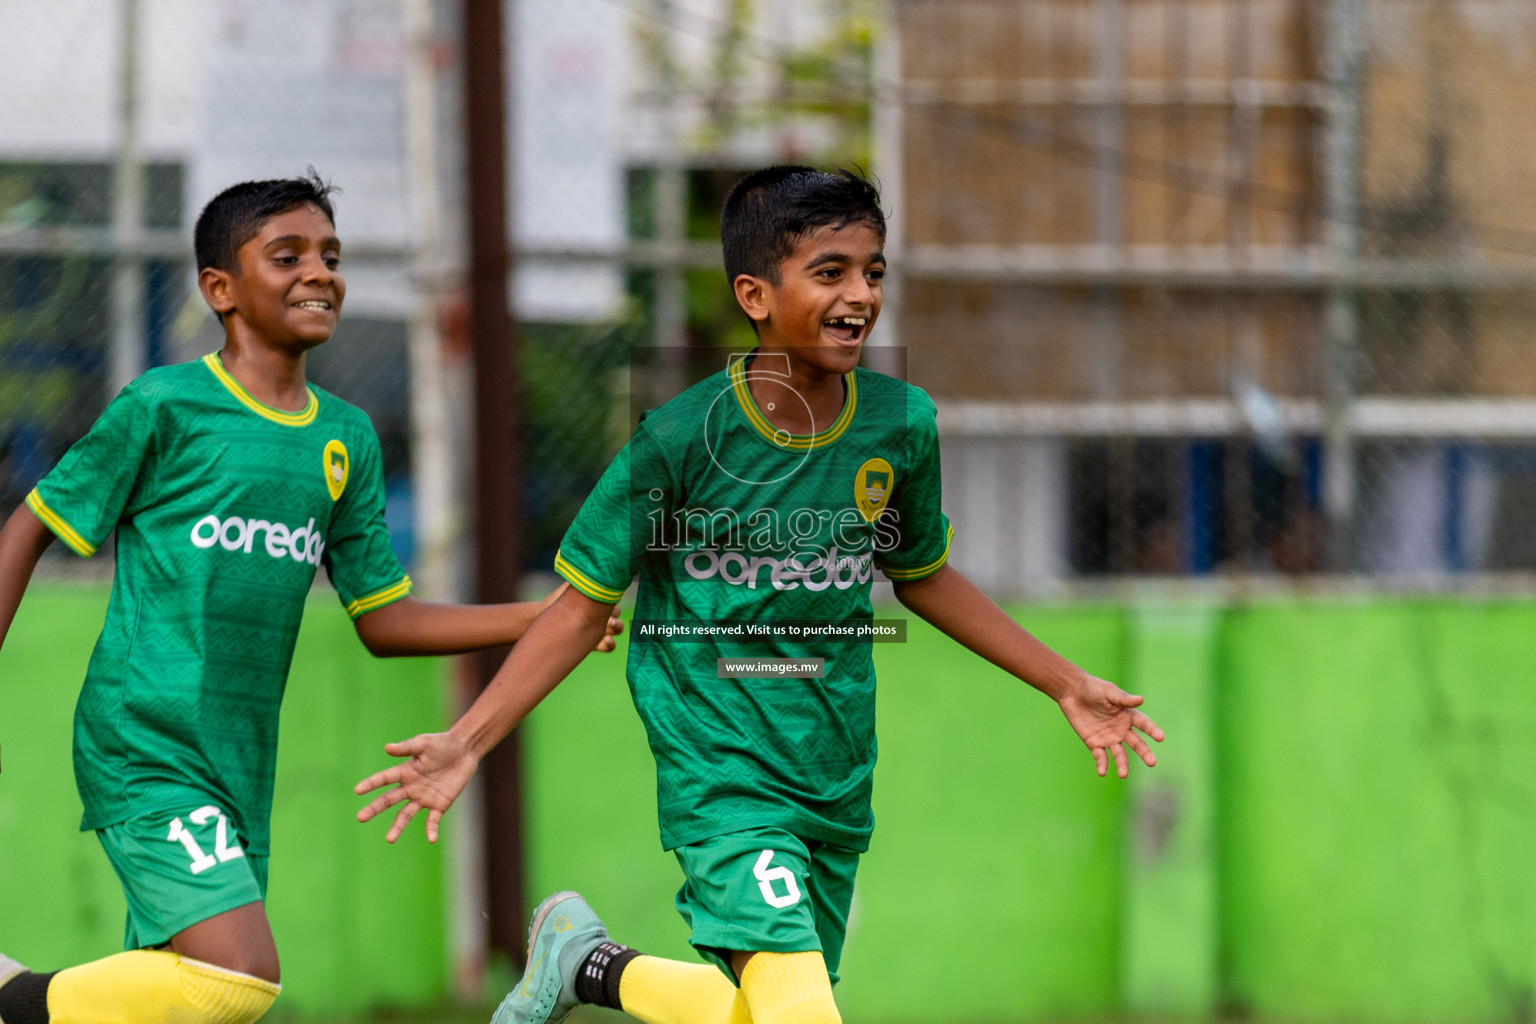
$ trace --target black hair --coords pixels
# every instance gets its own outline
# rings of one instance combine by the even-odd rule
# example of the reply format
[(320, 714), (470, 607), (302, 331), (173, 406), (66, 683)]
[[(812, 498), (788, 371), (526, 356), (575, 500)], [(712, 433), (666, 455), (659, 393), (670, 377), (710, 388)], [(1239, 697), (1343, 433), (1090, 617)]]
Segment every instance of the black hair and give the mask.
[(241, 246), (255, 236), (269, 219), (304, 204), (314, 204), (335, 225), (334, 209), (329, 197), (335, 189), (311, 168), (301, 177), (243, 182), (227, 188), (212, 199), (200, 213), (194, 229), (194, 247), (198, 271), (211, 267), (233, 273), (238, 271), (237, 253)]
[(780, 266), (805, 236), (822, 227), (838, 229), (855, 222), (866, 222), (884, 238), (886, 228), (877, 186), (858, 173), (844, 169), (828, 172), (797, 165), (778, 165), (754, 172), (741, 179), (728, 193), (721, 214), (721, 235), (726, 275), (731, 282), (744, 273), (780, 284)]

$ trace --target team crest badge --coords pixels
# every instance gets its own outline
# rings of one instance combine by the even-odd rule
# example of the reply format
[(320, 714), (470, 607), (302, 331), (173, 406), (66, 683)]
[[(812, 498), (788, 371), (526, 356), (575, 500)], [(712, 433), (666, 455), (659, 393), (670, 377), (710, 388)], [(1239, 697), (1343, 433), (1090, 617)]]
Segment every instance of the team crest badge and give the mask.
[(350, 461), (346, 448), (340, 440), (332, 440), (325, 446), (323, 459), (326, 484), (333, 501), (339, 500), (347, 483), (350, 469)]
[(854, 489), (856, 503), (861, 515), (871, 524), (887, 506), (894, 480), (894, 471), (887, 461), (878, 457), (867, 460), (856, 473)]

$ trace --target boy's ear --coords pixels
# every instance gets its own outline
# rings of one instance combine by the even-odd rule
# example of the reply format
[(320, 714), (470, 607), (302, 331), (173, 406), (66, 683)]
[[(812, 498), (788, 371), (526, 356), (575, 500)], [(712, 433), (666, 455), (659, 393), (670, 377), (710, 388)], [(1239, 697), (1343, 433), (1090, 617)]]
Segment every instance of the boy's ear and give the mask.
[(748, 317), (755, 322), (765, 322), (769, 317), (768, 303), (768, 291), (772, 285), (751, 275), (739, 274), (733, 282), (733, 290), (738, 303)]
[(220, 318), (235, 309), (235, 302), (232, 292), (232, 273), (212, 267), (206, 267), (199, 272), (198, 281), (199, 288), (206, 302)]

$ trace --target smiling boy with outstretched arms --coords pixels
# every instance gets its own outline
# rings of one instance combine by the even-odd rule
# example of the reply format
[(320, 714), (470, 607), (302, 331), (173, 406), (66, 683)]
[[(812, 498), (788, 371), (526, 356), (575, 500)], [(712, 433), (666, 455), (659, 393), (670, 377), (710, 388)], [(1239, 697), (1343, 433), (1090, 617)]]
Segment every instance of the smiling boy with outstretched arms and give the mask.
[[(935, 407), (922, 390), (857, 365), (882, 304), (884, 221), (875, 187), (855, 175), (779, 166), (749, 175), (731, 191), (721, 217), (725, 264), (736, 299), (757, 330), (758, 349), (646, 415), (583, 506), (560, 548), (555, 568), (572, 585), (535, 624), (476, 702), (447, 733), (421, 735), (385, 749), (409, 760), (359, 783), (359, 793), (385, 789), (358, 815), (364, 821), (403, 801), (387, 835), (394, 842), (414, 814), (426, 808), (429, 839), (482, 756), (566, 676), (635, 575), (639, 576), (636, 621), (867, 623), (874, 569), (885, 573), (902, 604), (965, 646), (1054, 698), (1104, 775), (1112, 759), (1121, 778), (1128, 773), (1127, 747), (1151, 766), (1156, 761), (1138, 730), (1160, 741), (1163, 732), (1137, 709), (1142, 700), (1064, 660), (1019, 626), (946, 561), (952, 532), (941, 509)], [(497, 1011), (497, 1022), (557, 1022), (583, 1001), (617, 1008), (652, 1024), (829, 1024), (840, 1019), (832, 996), (858, 860), (874, 827), (869, 798), (876, 750), (871, 644), (796, 639), (790, 634), (768, 644), (666, 643), (636, 635), (629, 652), (628, 679), (656, 761), (662, 844), (676, 854), (686, 878), (675, 902), (692, 929), (691, 944), (715, 966), (666, 961), (614, 943), (580, 895), (556, 892), (533, 913), (526, 973)], [(822, 663), (823, 674), (722, 679), (721, 660), (769, 654)]]
[[(279, 993), (279, 962), (264, 904), (278, 713), (305, 600), (319, 566), (324, 565), (362, 641), (374, 655), (447, 654), (515, 643), (540, 611), (538, 603), (457, 607), (416, 601), (385, 530), (382, 462), (377, 437), (363, 412), (305, 381), (306, 353), (332, 336), (346, 293), (329, 187), (313, 177), (240, 183), (211, 200), (195, 226), (199, 287), (224, 328), (224, 349), (195, 362), (151, 370), (123, 390), (0, 530), (0, 645), (42, 552), (55, 538), (87, 558), (116, 530), (116, 570), (105, 624), (89, 665), (75, 717), (75, 771), (84, 808), (82, 828), (95, 830), (123, 885), (129, 908), (124, 953), (52, 973), (34, 973), (0, 955), (0, 1023), (9, 1024), (249, 1023), (262, 1015)], [(613, 649), (611, 620), (588, 648)]]

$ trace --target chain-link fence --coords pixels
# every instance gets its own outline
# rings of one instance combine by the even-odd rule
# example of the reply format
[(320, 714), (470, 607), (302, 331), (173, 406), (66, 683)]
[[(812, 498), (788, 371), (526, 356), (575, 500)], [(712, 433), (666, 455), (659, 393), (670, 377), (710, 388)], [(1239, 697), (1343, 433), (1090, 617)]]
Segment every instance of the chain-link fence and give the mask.
[(1518, 182), (1530, 163), (1533, 133), (1517, 111), (1536, 83), (1536, 14), (1528, 4), (1450, 0), (1040, 0), (907, 0), (897, 6), (906, 287), (901, 330), (915, 377), (941, 397), (960, 562), (995, 587), (1044, 588), (1109, 575), (1367, 575), (1379, 582), (1452, 580), (1533, 568), (1526, 530), (1536, 391), (1533, 370), (1536, 208)]
[[(524, 425), (527, 567), (547, 567), (564, 526), (627, 430), (626, 359), (632, 346), (689, 346), (702, 370), (751, 338), (720, 273), (713, 217), (740, 172), (774, 161), (857, 164), (879, 175), (891, 213), (892, 280), (876, 342), (904, 346), (910, 378), (939, 400), (957, 563), (997, 592), (1058, 591), (1081, 581), (1147, 576), (1283, 578), (1344, 574), (1441, 582), (1536, 569), (1536, 545), (1523, 525), (1536, 497), (1536, 192), (1524, 186), (1536, 152), (1524, 99), (1536, 94), (1536, 10), (1522, 0), (529, 0), (509, 5), (511, 225)], [(455, 1), (60, 0), (0, 8), (0, 503), (12, 508), (135, 371), (212, 351), (219, 339), (190, 273), (190, 229), (202, 202), (232, 181), (318, 169), (334, 182), (350, 292), (338, 336), (312, 356), (311, 377), (370, 413), (386, 447), (392, 528), (408, 560), (442, 559), (445, 590), (465, 553), (468, 357), (461, 289), (465, 232), (460, 9)]]

